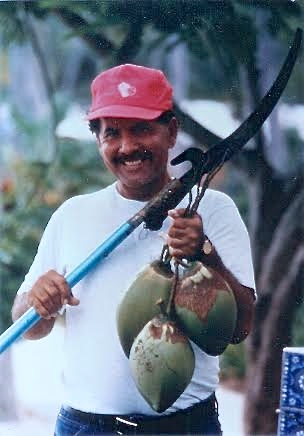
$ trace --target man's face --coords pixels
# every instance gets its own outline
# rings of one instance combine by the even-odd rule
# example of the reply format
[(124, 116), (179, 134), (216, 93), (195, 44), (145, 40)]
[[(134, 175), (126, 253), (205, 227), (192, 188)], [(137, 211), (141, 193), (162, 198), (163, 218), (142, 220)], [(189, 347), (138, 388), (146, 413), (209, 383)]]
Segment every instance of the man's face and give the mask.
[(100, 120), (100, 132), (97, 138), (100, 153), (107, 167), (118, 178), (118, 191), (126, 198), (141, 200), (147, 200), (157, 193), (167, 182), (169, 178), (167, 171), (168, 151), (175, 143), (177, 131), (177, 123), (175, 117), (167, 124), (162, 124), (156, 121), (152, 121), (136, 119), (110, 118), (104, 118)]

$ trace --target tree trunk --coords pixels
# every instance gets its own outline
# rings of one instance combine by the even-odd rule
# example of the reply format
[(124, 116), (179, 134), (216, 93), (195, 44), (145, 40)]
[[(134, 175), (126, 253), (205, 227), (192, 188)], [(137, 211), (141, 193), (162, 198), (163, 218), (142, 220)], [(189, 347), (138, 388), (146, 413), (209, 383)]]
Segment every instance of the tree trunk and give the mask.
[[(279, 408), (282, 352), (284, 347), (290, 345), (293, 320), (297, 309), (303, 298), (303, 286), (300, 280), (300, 272), (304, 264), (303, 224), (304, 216), (304, 197), (303, 182), (295, 183), (291, 182), (291, 177), (282, 171), (285, 153), (285, 144), (271, 141), (275, 137), (278, 142), (283, 135), (273, 133), (273, 128), (278, 129), (276, 121), (269, 123), (269, 135), (262, 131), (257, 138), (257, 164), (249, 185), (251, 225), (250, 231), (253, 246), (258, 298), (256, 306), (254, 326), (248, 342), (248, 366), (247, 389), (245, 401), (245, 428), (247, 434), (262, 435), (272, 435), (277, 433), (278, 416), (275, 410)], [(267, 85), (258, 81), (258, 77), (265, 77), (263, 69), (270, 65), (277, 65), (276, 58), (267, 46), (267, 62), (265, 62), (265, 53), (259, 53), (263, 60), (258, 69), (255, 64), (249, 69), (250, 90), (254, 100), (259, 100)], [(267, 45), (265, 41), (267, 34), (263, 32), (264, 43), (261, 48), (257, 39), (257, 50), (263, 51)]]
[[(264, 266), (257, 282), (259, 295), (256, 307), (254, 327), (249, 340), (248, 367), (248, 383), (245, 404), (245, 413), (246, 427), (248, 434), (260, 434), (267, 435), (276, 433), (278, 417), (275, 410), (279, 407), (282, 351), (285, 346), (290, 345), (292, 324), (297, 307), (301, 303), (303, 290), (299, 279), (300, 271), (303, 266), (304, 258), (304, 248), (297, 240), (298, 231), (294, 230), (287, 238), (287, 245), (285, 250), (279, 250), (281, 255), (272, 256), (276, 242), (278, 232), (274, 230), (273, 246), (268, 251), (268, 255), (264, 259)], [(287, 257), (290, 262), (285, 262)], [(281, 222), (285, 221), (283, 216)], [(296, 209), (300, 212), (300, 207)], [(270, 271), (266, 271), (269, 267)]]

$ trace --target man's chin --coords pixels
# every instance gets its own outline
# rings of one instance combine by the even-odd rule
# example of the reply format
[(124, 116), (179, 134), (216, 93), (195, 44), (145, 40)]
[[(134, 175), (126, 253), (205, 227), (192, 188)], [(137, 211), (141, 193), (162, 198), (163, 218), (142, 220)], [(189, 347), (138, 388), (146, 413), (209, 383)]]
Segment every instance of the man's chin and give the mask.
[(139, 178), (132, 180), (129, 178), (126, 180), (119, 179), (117, 184), (118, 190), (122, 196), (131, 199), (143, 201), (149, 200), (161, 190), (164, 184), (158, 179), (156, 180), (152, 178), (138, 179)]
[(157, 183), (158, 178), (155, 177), (155, 171), (154, 174), (151, 170), (147, 172), (146, 168), (129, 168), (125, 168), (120, 171), (118, 178), (124, 185), (129, 186), (135, 187), (143, 185), (149, 185), (155, 183)]

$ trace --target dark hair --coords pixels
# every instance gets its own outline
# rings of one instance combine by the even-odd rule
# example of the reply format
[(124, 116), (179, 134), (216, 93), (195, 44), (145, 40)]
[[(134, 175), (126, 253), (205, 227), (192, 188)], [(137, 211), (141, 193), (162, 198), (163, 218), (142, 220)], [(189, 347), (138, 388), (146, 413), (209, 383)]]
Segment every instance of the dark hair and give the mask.
[(172, 118), (176, 117), (176, 116), (173, 110), (169, 110), (164, 112), (154, 121), (156, 121), (162, 124), (169, 124)]
[(89, 120), (89, 129), (92, 133), (93, 134), (98, 135), (100, 130), (100, 119), (92, 119), (94, 120)]
[[(163, 112), (159, 117), (154, 120), (155, 121), (161, 124), (169, 124), (172, 118), (176, 117), (174, 111), (170, 110)], [(100, 130), (100, 119), (96, 118), (98, 119), (89, 120), (89, 128), (92, 133), (96, 135), (98, 135)]]

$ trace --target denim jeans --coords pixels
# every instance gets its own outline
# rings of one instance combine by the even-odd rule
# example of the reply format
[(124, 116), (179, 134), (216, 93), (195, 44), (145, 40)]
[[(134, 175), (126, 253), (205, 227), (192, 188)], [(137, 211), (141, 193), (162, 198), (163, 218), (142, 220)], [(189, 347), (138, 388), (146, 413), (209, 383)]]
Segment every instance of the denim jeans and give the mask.
[(57, 436), (106, 435), (129, 434), (144, 434), (152, 436), (160, 434), (181, 435), (209, 435), (211, 436), (222, 435), (221, 427), (218, 418), (217, 402), (215, 406), (214, 412), (206, 416), (201, 416), (196, 410), (194, 414), (190, 407), (185, 421), (183, 417), (183, 426), (180, 425), (178, 413), (170, 416), (165, 425), (158, 426), (161, 420), (157, 418), (153, 420), (153, 425), (151, 428), (151, 419), (149, 427), (145, 428), (145, 421), (138, 421), (142, 423), (137, 427), (123, 427), (119, 422), (113, 426), (113, 422), (109, 423), (109, 421), (100, 417), (96, 422), (96, 418), (92, 422), (84, 421), (72, 412), (62, 407), (58, 415), (54, 435)]

